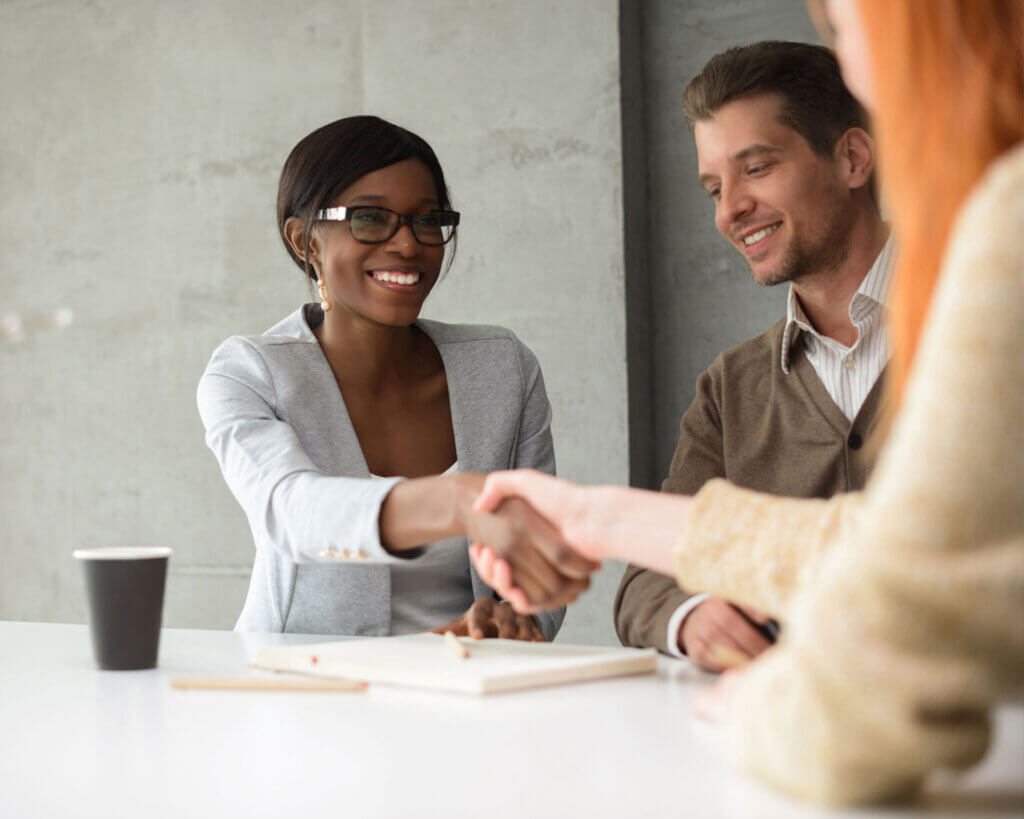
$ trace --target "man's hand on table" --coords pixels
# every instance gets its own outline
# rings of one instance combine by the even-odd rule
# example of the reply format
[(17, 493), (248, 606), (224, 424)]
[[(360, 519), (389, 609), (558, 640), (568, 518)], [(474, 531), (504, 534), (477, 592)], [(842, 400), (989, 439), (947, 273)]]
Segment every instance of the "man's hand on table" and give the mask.
[(755, 624), (765, 624), (771, 618), (750, 608), (743, 609), (719, 598), (708, 598), (695, 607), (686, 617), (679, 634), (679, 646), (694, 662), (705, 669), (716, 672), (748, 662), (762, 653), (772, 645), (772, 641), (761, 632)]
[(443, 634), (447, 631), (451, 631), (457, 636), (469, 637), (474, 639), (495, 638), (540, 642), (545, 640), (538, 621), (533, 615), (518, 615), (509, 603), (497, 601), (489, 597), (482, 597), (475, 600), (471, 607), (463, 614), (433, 632)]

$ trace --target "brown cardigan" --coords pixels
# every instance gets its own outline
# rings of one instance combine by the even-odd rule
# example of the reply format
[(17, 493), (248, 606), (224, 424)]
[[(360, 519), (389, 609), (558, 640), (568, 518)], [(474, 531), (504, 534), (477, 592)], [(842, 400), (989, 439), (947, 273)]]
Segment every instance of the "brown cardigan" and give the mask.
[[(782, 339), (786, 321), (782, 319), (767, 331), (720, 354), (697, 381), (695, 399), (682, 418), (680, 439), (662, 492), (693, 495), (710, 479), (723, 477), (738, 486), (772, 494), (801, 498), (827, 498), (837, 493), (862, 489), (871, 465), (864, 444), (878, 416), (882, 377), (877, 381), (852, 424), (835, 405), (798, 342), (791, 349), (789, 375), (781, 369)], [(625, 646), (654, 647), (667, 654), (667, 625), (673, 613), (690, 595), (679, 587), (674, 579), (631, 565), (625, 571), (614, 602), (615, 627), (620, 640)]]

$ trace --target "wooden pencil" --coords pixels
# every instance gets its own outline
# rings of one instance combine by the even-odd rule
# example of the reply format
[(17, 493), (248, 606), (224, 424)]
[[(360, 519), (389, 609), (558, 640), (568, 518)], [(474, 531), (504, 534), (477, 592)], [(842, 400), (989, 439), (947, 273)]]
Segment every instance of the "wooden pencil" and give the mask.
[(293, 691), (363, 691), (367, 686), (367, 682), (335, 678), (318, 678), (275, 676), (271, 677), (259, 676), (237, 677), (218, 677), (204, 676), (178, 677), (171, 680), (171, 687), (181, 690), (230, 690)]
[(461, 641), (457, 637), (452, 631), (446, 631), (444, 635), (444, 640), (447, 647), (455, 656), (461, 659), (467, 659), (470, 655), (468, 647)]

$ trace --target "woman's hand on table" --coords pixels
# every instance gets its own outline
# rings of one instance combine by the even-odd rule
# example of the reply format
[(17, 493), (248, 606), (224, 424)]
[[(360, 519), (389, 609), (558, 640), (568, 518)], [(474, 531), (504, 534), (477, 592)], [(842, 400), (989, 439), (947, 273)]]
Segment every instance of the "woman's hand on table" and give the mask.
[(531, 615), (519, 615), (508, 602), (501, 602), (489, 597), (482, 597), (475, 600), (471, 607), (463, 614), (441, 627), (432, 631), (439, 634), (451, 631), (457, 636), (475, 639), (494, 638), (540, 642), (546, 641), (538, 620)]

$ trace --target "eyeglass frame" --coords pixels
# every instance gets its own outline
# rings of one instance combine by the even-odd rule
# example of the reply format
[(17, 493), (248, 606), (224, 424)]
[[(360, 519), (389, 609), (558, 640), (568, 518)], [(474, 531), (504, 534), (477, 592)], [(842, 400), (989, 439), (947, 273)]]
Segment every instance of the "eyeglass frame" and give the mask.
[[(365, 244), (382, 244), (391, 240), (404, 225), (408, 225), (414, 238), (419, 244), (429, 247), (443, 247), (454, 238), (461, 214), (455, 210), (434, 209), (421, 211), (411, 215), (400, 214), (391, 209), (374, 205), (358, 205), (350, 207), (331, 207), (318, 210), (314, 216), (314, 221), (330, 221), (347, 222), (352, 211), (369, 209), (383, 211), (393, 214), (398, 218), (393, 232), (385, 238), (378, 241), (369, 241), (356, 237), (350, 226), (350, 233), (356, 241)], [(451, 232), (447, 239), (437, 244), (422, 241), (415, 231), (414, 222), (415, 218), (431, 213), (452, 215), (453, 219)]]

